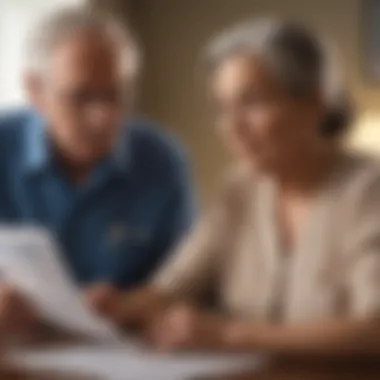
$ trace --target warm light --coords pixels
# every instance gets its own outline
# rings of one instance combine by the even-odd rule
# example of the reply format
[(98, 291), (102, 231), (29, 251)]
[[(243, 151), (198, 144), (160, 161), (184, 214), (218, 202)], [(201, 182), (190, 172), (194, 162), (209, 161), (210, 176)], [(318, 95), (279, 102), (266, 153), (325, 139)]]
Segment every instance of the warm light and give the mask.
[(380, 154), (380, 112), (368, 112), (360, 116), (356, 124), (352, 135), (349, 140), (350, 146), (373, 153)]
[(60, 6), (82, 4), (86, 0), (0, 0), (0, 99), (0, 109), (15, 106), (22, 105), (25, 101), (23, 90), (20, 82), (23, 64), (23, 54), (22, 50), (24, 46), (26, 36), (30, 29), (39, 19), (43, 14)]

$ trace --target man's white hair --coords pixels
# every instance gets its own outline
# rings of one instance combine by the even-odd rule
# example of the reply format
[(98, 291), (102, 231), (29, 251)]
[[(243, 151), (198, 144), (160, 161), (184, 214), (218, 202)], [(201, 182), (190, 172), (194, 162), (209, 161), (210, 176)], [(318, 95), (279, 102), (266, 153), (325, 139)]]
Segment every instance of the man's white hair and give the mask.
[(54, 49), (62, 40), (76, 35), (79, 33), (94, 30), (104, 32), (112, 38), (117, 40), (123, 50), (123, 59), (125, 62), (125, 72), (128, 77), (135, 78), (139, 71), (141, 64), (141, 53), (137, 42), (131, 31), (122, 23), (112, 16), (103, 12), (97, 11), (87, 6), (68, 6), (70, 7), (61, 8), (47, 14), (41, 19), (36, 24), (27, 38), (25, 49), (26, 54), (24, 67), (27, 71), (40, 74), (43, 73), (46, 68), (49, 57)]

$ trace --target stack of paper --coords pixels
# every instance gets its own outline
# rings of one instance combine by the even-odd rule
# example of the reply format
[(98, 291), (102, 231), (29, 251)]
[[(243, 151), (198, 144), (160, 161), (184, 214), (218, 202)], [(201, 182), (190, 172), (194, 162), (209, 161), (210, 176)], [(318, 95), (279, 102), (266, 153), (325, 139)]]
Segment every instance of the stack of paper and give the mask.
[(105, 380), (186, 380), (233, 374), (239, 374), (245, 371), (259, 370), (263, 363), (263, 359), (257, 356), (245, 355), (188, 354), (169, 355), (154, 353), (150, 351), (125, 349), (116, 347), (70, 346), (46, 349), (22, 350), (13, 353), (10, 358), (18, 365), (31, 370), (54, 371), (92, 376), (96, 379)]
[(85, 335), (93, 338), (117, 340), (117, 333), (113, 328), (90, 311), (81, 300), (79, 289), (75, 286), (56, 245), (51, 235), (44, 230), (35, 228), (0, 228), (0, 280), (10, 283), (28, 297), (34, 304), (43, 318), (48, 322), (67, 331)]
[(202, 376), (220, 374), (259, 365), (261, 358), (244, 355), (204, 355), (184, 354), (172, 356), (155, 353), (137, 346), (127, 339), (122, 339), (113, 327), (91, 313), (81, 301), (79, 289), (75, 285), (64, 263), (60, 257), (58, 249), (53, 239), (46, 231), (33, 228), (0, 228), (0, 271), (1, 281), (9, 282), (27, 296), (36, 306), (43, 317), (52, 324), (67, 331), (85, 335), (99, 340), (99, 345), (81, 346), (76, 345), (61, 347), (18, 349), (10, 353), (9, 357), (16, 365), (34, 370), (67, 372), (93, 376), (97, 379), (112, 380), (182, 380)]

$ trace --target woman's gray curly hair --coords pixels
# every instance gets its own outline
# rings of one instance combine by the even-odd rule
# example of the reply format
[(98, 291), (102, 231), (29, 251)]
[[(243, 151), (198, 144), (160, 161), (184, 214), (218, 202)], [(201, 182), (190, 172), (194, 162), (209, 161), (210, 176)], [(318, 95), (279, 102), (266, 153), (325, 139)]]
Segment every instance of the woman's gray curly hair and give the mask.
[(284, 20), (270, 19), (258, 19), (238, 25), (216, 37), (209, 46), (206, 53), (206, 61), (207, 69), (212, 71), (224, 61), (232, 56), (239, 54), (247, 54), (260, 57), (270, 68), (272, 72), (292, 96), (305, 96), (317, 89), (321, 90), (326, 102), (326, 114), (321, 124), (321, 133), (325, 136), (337, 137), (344, 133), (350, 124), (352, 113), (351, 104), (343, 87), (337, 62), (337, 58), (332, 49), (305, 26), (299, 23)]

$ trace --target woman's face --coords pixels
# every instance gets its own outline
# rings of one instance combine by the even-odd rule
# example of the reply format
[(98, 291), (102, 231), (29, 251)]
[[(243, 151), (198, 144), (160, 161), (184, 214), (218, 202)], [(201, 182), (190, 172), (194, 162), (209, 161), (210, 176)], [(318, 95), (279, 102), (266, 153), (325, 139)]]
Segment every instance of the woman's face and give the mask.
[(270, 171), (277, 171), (294, 164), (299, 160), (307, 159), (306, 154), (319, 140), (317, 126), (320, 119), (321, 111), (317, 98), (293, 97), (286, 91), (261, 61), (244, 55), (239, 55), (224, 61), (215, 71), (212, 78), (212, 90), (216, 106), (218, 130), (223, 141), (227, 148), (240, 160), (259, 170)]

